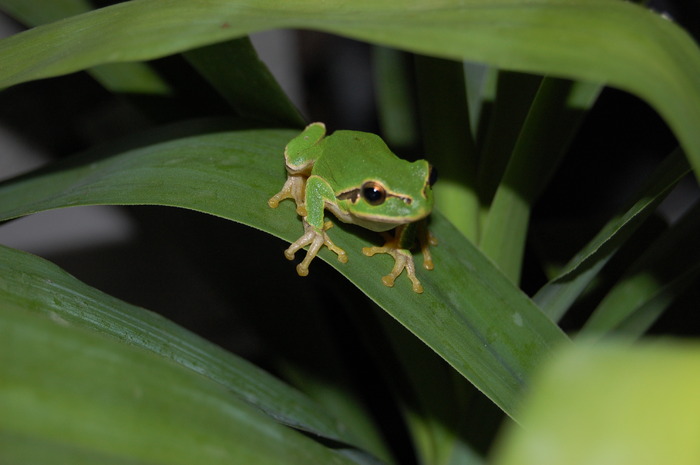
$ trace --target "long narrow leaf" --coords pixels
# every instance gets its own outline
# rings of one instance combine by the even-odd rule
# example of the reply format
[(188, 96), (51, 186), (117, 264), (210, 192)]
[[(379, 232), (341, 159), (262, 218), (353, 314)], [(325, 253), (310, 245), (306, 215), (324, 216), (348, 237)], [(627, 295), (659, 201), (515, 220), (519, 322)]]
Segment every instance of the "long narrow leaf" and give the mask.
[(116, 339), (157, 354), (219, 383), (233, 394), (281, 423), (325, 438), (350, 444), (354, 442), (333, 417), (325, 413), (316, 403), (243, 359), (233, 355), (160, 316), (147, 310), (130, 305), (86, 285), (49, 262), (22, 252), (0, 246), (0, 308), (17, 307), (58, 319), (68, 324), (112, 336)]
[(690, 36), (675, 24), (637, 5), (615, 0), (537, 0), (525, 2), (506, 0), (443, 0), (437, 3), (420, 1), (388, 0), (381, 2), (365, 0), (346, 0), (331, 3), (319, 0), (282, 1), (278, 0), (137, 0), (119, 4), (22, 33), (0, 42), (0, 88), (26, 81), (70, 73), (104, 63), (152, 59), (267, 29), (290, 27), (317, 29), (415, 52), (460, 60), (480, 61), (502, 68), (609, 84), (635, 94), (648, 102), (662, 115), (678, 137), (694, 167), (700, 168), (700, 94), (700, 51)]
[(438, 168), (440, 183), (435, 186), (436, 205), (467, 238), (476, 241), (478, 232), (479, 207), (476, 189), (477, 163), (476, 148), (470, 128), (469, 115), (466, 97), (466, 84), (464, 80), (464, 68), (462, 63), (448, 60), (418, 56), (416, 60), (416, 73), (422, 130), (426, 156)]
[[(420, 295), (413, 292), (407, 279), (401, 276), (394, 288), (385, 288), (380, 279), (391, 267), (391, 258), (387, 256), (368, 258), (359, 252), (368, 242), (355, 234), (362, 229), (338, 227), (329, 232), (334, 241), (348, 253), (349, 263), (339, 264), (331, 252), (324, 249), (319, 256), (330, 263), (446, 360), (510, 415), (516, 415), (519, 396), (531, 373), (555, 346), (568, 340), (544, 314), (439, 214), (434, 213), (430, 227), (441, 243), (434, 249), (435, 271), (419, 271), (426, 292)], [(0, 218), (8, 219), (43, 210), (78, 205), (101, 204), (155, 204), (193, 209), (241, 222), (293, 242), (301, 233), (301, 226), (289, 201), (274, 210), (267, 207), (267, 199), (281, 188), (285, 175), (281, 153), (286, 143), (297, 132), (285, 130), (240, 130), (191, 137), (157, 144), (109, 156), (99, 152), (88, 153), (41, 172), (0, 185)], [(280, 263), (269, 266), (288, 266), (290, 274), (295, 273), (280, 253)]]
[(538, 291), (534, 299), (553, 320), (561, 318), (575, 300), (618, 249), (642, 222), (653, 212), (655, 208), (676, 183), (690, 170), (680, 151), (674, 151), (661, 165), (651, 177), (646, 185), (623, 213), (611, 219), (591, 241), (574, 257), (567, 264), (562, 272)]
[[(679, 222), (673, 225), (646, 250), (605, 297), (581, 330), (580, 336), (589, 338), (612, 332), (620, 331), (627, 335), (631, 333), (626, 329), (636, 313), (647, 315), (642, 317), (647, 324), (651, 324), (660, 313), (682, 293), (684, 287), (691, 284), (696, 273), (692, 270), (698, 267), (700, 260), (700, 244), (697, 239), (700, 232), (700, 204), (696, 206), (682, 217)], [(635, 323), (635, 333), (644, 329), (639, 323)]]
[(489, 210), (480, 247), (514, 283), (519, 283), (526, 238), (532, 204), (549, 181), (570, 143), (583, 118), (600, 91), (600, 86), (595, 84), (575, 82), (546, 77), (541, 84), (514, 148), (512, 155)]
[[(169, 85), (146, 64), (135, 62), (127, 63), (112, 63), (96, 66), (87, 70), (104, 88), (114, 92), (137, 94), (166, 95), (171, 91)], [(56, 21), (70, 16), (77, 15), (92, 10), (89, 0), (0, 0), (0, 8), (27, 26), (32, 27)]]
[(304, 127), (304, 119), (288, 98), (267, 68), (258, 57), (249, 39), (246, 37), (235, 40), (202, 47), (185, 53), (185, 57), (212, 85), (232, 106), (240, 116), (282, 125)]
[(264, 415), (229, 391), (226, 387), (165, 359), (106, 336), (74, 326), (57, 315), (39, 315), (5, 303), (0, 308), (0, 451), (0, 463), (112, 463), (187, 464), (203, 462), (209, 464), (251, 463), (262, 464), (299, 464), (320, 463), (349, 464), (354, 462)]

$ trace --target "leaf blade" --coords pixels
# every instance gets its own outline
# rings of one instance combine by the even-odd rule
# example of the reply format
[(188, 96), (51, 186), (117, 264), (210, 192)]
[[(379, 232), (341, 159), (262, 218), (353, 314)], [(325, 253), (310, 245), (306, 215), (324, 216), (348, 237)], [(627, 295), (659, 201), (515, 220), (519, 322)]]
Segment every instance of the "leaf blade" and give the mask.
[[(407, 279), (399, 279), (392, 290), (381, 285), (381, 270), (367, 271), (369, 267), (381, 266), (390, 269), (390, 257), (367, 258), (359, 252), (368, 242), (355, 234), (359, 228), (348, 230), (339, 226), (332, 231), (334, 242), (348, 252), (349, 264), (339, 264), (332, 253), (324, 249), (318, 255), (345, 275), (369, 296), (444, 358), (509, 414), (517, 415), (518, 398), (530, 374), (553, 347), (569, 340), (521, 291), (513, 285), (440, 214), (434, 213), (430, 227), (442, 243), (434, 251), (436, 270), (420, 274), (426, 292), (421, 295), (413, 293)], [(192, 209), (231, 219), (267, 232), (291, 242), (302, 232), (290, 201), (274, 210), (267, 207), (267, 200), (283, 183), (285, 175), (281, 155), (286, 142), (296, 135), (295, 131), (249, 129), (196, 136), (157, 144), (106, 157), (98, 152), (82, 155), (62, 169), (49, 170), (0, 185), (0, 218), (6, 219), (46, 209), (89, 204), (155, 204)]]
[(200, 3), (187, 0), (145, 0), (119, 4), (19, 34), (0, 42), (0, 60), (4, 65), (0, 78), (0, 88), (21, 82), (64, 74), (108, 62), (146, 60), (241, 36), (261, 30), (284, 27), (317, 29), (419, 53), (453, 59), (480, 61), (502, 68), (609, 84), (639, 96), (653, 105), (675, 131), (696, 171), (700, 166), (700, 89), (696, 77), (700, 72), (700, 52), (690, 36), (676, 25), (637, 5), (609, 0), (541, 0), (518, 3), (505, 0), (471, 0), (466, 5), (452, 0), (445, 0), (428, 6), (422, 1), (349, 2), (334, 3), (306, 0), (282, 5), (277, 1), (240, 1), (216, 0)]

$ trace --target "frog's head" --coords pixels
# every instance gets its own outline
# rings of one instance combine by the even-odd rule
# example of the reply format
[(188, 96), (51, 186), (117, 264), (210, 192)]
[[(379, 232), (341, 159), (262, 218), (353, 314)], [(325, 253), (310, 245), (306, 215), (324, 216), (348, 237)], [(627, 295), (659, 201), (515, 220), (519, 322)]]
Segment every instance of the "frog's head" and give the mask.
[(391, 170), (379, 170), (375, 175), (365, 179), (354, 188), (338, 195), (338, 201), (346, 202), (346, 211), (351, 215), (353, 223), (374, 231), (380, 232), (389, 230), (399, 225), (414, 222), (426, 217), (431, 213), (433, 205), (433, 195), (432, 188), (437, 178), (437, 171), (425, 160), (419, 160), (411, 162), (395, 158)]

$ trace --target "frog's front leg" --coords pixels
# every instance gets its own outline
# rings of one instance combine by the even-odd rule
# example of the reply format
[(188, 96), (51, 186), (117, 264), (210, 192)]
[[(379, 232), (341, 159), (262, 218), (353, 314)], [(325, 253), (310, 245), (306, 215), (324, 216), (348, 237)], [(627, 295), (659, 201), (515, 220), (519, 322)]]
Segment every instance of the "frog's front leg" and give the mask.
[(285, 257), (291, 261), (294, 257), (295, 253), (300, 249), (308, 245), (309, 248), (304, 259), (296, 268), (299, 276), (308, 276), (308, 266), (324, 245), (338, 255), (338, 260), (343, 263), (349, 261), (346, 252), (332, 242), (326, 231), (334, 225), (331, 221), (324, 222), (325, 201), (334, 202), (335, 198), (333, 191), (325, 181), (316, 176), (312, 176), (306, 181), (305, 192), (305, 201), (303, 207), (305, 215), (303, 219), (304, 234), (292, 244), (285, 252)]
[(413, 244), (416, 232), (418, 233), (420, 243), (424, 258), (424, 268), (429, 270), (433, 269), (433, 264), (429, 249), (429, 245), (436, 245), (437, 241), (427, 230), (423, 221), (418, 225), (414, 223), (402, 225), (397, 227), (393, 235), (389, 233), (383, 233), (385, 240), (385, 244), (380, 247), (363, 247), (362, 252), (368, 256), (372, 256), (378, 253), (385, 253), (391, 255), (395, 261), (392, 271), (387, 275), (382, 278), (382, 282), (389, 287), (393, 287), (395, 280), (402, 272), (405, 269), (412, 284), (412, 288), (415, 293), (423, 293), (423, 288), (416, 275), (416, 269), (412, 254), (410, 250)]
[(296, 269), (299, 276), (307, 276), (309, 264), (316, 256), (323, 245), (338, 255), (338, 260), (343, 263), (347, 263), (348, 259), (346, 252), (331, 241), (326, 231), (332, 227), (333, 223), (329, 221), (325, 223), (323, 227), (320, 231), (308, 223), (305, 218), (303, 221), (304, 229), (304, 234), (287, 248), (284, 253), (287, 260), (293, 260), (296, 252), (309, 244), (309, 248), (303, 261), (297, 265)]

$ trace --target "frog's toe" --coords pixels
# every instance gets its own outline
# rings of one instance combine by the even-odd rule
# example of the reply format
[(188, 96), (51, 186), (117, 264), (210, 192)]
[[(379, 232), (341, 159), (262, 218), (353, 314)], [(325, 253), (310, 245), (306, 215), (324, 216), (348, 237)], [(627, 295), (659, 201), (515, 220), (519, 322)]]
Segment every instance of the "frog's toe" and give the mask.
[(411, 279), (412, 283), (412, 289), (415, 293), (422, 294), (424, 290), (420, 282), (414, 277), (416, 276), (411, 277), (410, 273), (409, 275), (409, 279)]
[(385, 286), (389, 287), (393, 287), (395, 282), (395, 277), (391, 275), (387, 275), (383, 277), (382, 278), (382, 282)]
[(308, 276), (309, 272), (308, 266), (302, 263), (301, 263), (296, 266), (296, 270), (299, 276), (303, 277)]

